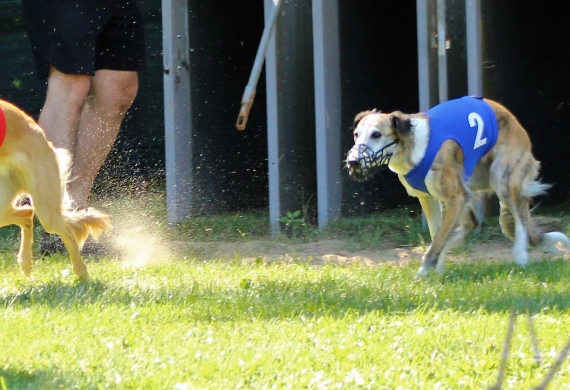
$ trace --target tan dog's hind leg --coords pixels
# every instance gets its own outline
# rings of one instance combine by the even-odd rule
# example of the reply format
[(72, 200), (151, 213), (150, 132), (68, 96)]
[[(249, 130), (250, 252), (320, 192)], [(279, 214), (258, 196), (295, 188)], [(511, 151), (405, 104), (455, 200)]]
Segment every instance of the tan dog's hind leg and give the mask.
[(498, 151), (497, 156), (491, 167), (491, 185), (496, 193), (500, 200), (501, 210), (499, 222), (503, 233), (513, 241), (512, 253), (515, 263), (523, 267), (528, 264), (528, 245), (530, 240), (531, 244), (536, 245), (533, 241), (539, 240), (530, 229), (532, 228), (529, 207), (529, 201), (531, 197), (542, 193), (544, 187), (534, 179), (538, 174), (538, 164), (529, 151), (523, 151), (517, 159), (508, 158), (509, 154)]
[(500, 201), (500, 211), (499, 222), (501, 229), (502, 233), (508, 238), (513, 241), (515, 237), (515, 224), (513, 216), (511, 212), (504, 202)]
[[(528, 263), (528, 230), (530, 225), (530, 221), (526, 213), (520, 213), (520, 210), (523, 206), (515, 199), (503, 200), (502, 203), (506, 204), (511, 212), (514, 225), (514, 241), (512, 250), (512, 254), (516, 264), (520, 265), (521, 267), (525, 267)], [(528, 201), (526, 201), (527, 207), (528, 210)]]
[(59, 235), (68, 251), (74, 273), (80, 278), (88, 281), (89, 277), (86, 265), (81, 258), (79, 245), (71, 230), (67, 228), (63, 217), (61, 213), (59, 202), (56, 198), (47, 198), (46, 202), (45, 194), (39, 196), (36, 202), (34, 198), (34, 207), (39, 220), (46, 232)]
[(41, 224), (46, 232), (59, 235), (67, 249), (71, 260), (74, 273), (80, 278), (88, 281), (89, 277), (86, 264), (83, 261), (80, 254), (80, 248), (71, 228), (66, 226), (66, 222), (62, 213), (63, 204), (62, 188), (59, 168), (57, 162), (56, 155), (50, 147), (50, 151), (45, 151), (44, 158), (31, 161), (28, 170), (35, 177), (30, 182), (30, 187), (29, 192), (32, 198), (34, 209)]
[[(513, 257), (516, 263), (521, 266), (526, 266), (528, 262), (528, 255), (527, 251), (528, 245), (538, 247), (546, 253), (560, 253), (559, 245), (561, 244), (566, 250), (570, 249), (570, 241), (562, 232), (554, 232), (542, 233), (533, 227), (529, 209), (529, 200), (524, 197), (516, 198), (500, 202), (501, 210), (499, 221), (503, 234), (514, 242), (512, 251)], [(515, 209), (515, 212), (510, 211)]]

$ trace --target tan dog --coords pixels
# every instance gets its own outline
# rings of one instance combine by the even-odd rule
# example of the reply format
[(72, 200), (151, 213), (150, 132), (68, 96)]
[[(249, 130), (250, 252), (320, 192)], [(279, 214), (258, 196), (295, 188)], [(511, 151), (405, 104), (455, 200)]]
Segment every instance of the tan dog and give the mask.
[[(43, 131), (35, 121), (15, 106), (5, 101), (0, 100), (0, 130), (5, 130), (5, 136), (0, 148), (0, 226), (17, 225), (21, 228), (21, 242), (17, 260), (23, 272), (27, 276), (31, 274), (34, 211), (45, 230), (60, 236), (69, 253), (74, 272), (79, 278), (89, 279), (87, 268), (80, 255), (80, 249), (89, 235), (96, 239), (111, 228), (109, 216), (92, 208), (80, 209), (73, 209), (66, 188), (71, 160), (68, 151), (61, 149), (56, 149), (46, 139)], [(15, 206), (16, 200), (25, 195), (30, 195), (32, 205)]]
[[(570, 249), (570, 240), (560, 232), (540, 233), (532, 225), (529, 209), (530, 198), (544, 193), (549, 186), (541, 183), (537, 180), (540, 164), (531, 154), (531, 143), (526, 132), (511, 112), (497, 102), (485, 99), (464, 98), (444, 103), (425, 113), (409, 115), (400, 112), (384, 113), (369, 111), (358, 114), (355, 119), (354, 130), (355, 146), (348, 152), (346, 163), (351, 178), (359, 181), (368, 179), (382, 166), (386, 165), (396, 173), (409, 194), (418, 198), (427, 219), (432, 242), (424, 256), (416, 276), (426, 276), (432, 266), (439, 272), (443, 272), (445, 254), (478, 225), (472, 203), (474, 191), (495, 192), (501, 202), (500, 223), (503, 233), (514, 242), (512, 253), (516, 263), (524, 267), (528, 262), (527, 245), (537, 246), (548, 252), (556, 251), (559, 243)], [(433, 130), (444, 126), (448, 132), (462, 135), (450, 139)], [(458, 108), (463, 102), (479, 105), (482, 111)], [(472, 151), (481, 151), (477, 157), (468, 157)], [(417, 174), (421, 168), (425, 170), (418, 181)], [(431, 139), (440, 143), (434, 146), (429, 143)], [(459, 137), (467, 137), (465, 142)]]

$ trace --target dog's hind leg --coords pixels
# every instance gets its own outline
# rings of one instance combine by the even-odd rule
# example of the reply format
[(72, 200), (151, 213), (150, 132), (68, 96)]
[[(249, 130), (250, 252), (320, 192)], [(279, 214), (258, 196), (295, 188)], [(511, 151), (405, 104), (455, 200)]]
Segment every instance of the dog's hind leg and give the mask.
[(534, 194), (528, 188), (542, 188), (534, 179), (538, 173), (538, 164), (529, 152), (516, 160), (498, 159), (491, 165), (491, 185), (499, 198), (501, 207), (500, 220), (501, 229), (505, 235), (513, 240), (512, 254), (516, 264), (525, 267), (528, 263), (528, 244), (534, 240), (534, 233), (532, 229), (529, 208), (530, 199)]
[(18, 190), (17, 186), (13, 183), (9, 177), (0, 176), (0, 227), (11, 225), (16, 225), (20, 227), (21, 231), (21, 235), (20, 248), (17, 257), (18, 262), (24, 275), (30, 276), (32, 264), (33, 223), (34, 210), (30, 206), (14, 207), (14, 203)]
[(520, 216), (527, 229), (528, 239), (528, 243), (533, 247), (538, 247), (546, 253), (560, 253), (560, 248), (557, 246), (561, 244), (565, 250), (570, 250), (570, 241), (566, 235), (560, 232), (554, 231), (545, 233), (533, 225), (529, 207), (529, 199), (523, 197), (517, 198), (517, 212)]
[(37, 197), (38, 199), (32, 195), (35, 210), (39, 220), (46, 232), (59, 235), (68, 251), (74, 272), (80, 279), (88, 280), (89, 276), (86, 265), (82, 259), (80, 253), (80, 248), (76, 238), (71, 229), (66, 224), (60, 208), (60, 202), (55, 198), (46, 198)]
[[(520, 265), (522, 267), (526, 267), (528, 263), (528, 245), (530, 220), (525, 213), (520, 213), (522, 205), (518, 204), (522, 202), (515, 201), (510, 203), (509, 207), (513, 216), (514, 224), (514, 241), (512, 250), (512, 254), (516, 264)], [(527, 209), (528, 207), (528, 200), (526, 200)]]
[(510, 210), (503, 201), (500, 201), (500, 209), (499, 224), (501, 228), (502, 233), (508, 238), (514, 242), (515, 236), (515, 223), (514, 218)]
[(65, 206), (65, 194), (55, 153), (48, 151), (42, 160), (28, 167), (30, 174), (34, 179), (30, 181), (30, 185), (29, 192), (32, 198), (34, 209), (41, 224), (46, 232), (59, 235), (68, 251), (74, 273), (80, 278), (87, 280), (89, 276), (86, 265), (82, 259), (80, 253), (80, 247), (71, 227), (66, 222), (62, 210)]

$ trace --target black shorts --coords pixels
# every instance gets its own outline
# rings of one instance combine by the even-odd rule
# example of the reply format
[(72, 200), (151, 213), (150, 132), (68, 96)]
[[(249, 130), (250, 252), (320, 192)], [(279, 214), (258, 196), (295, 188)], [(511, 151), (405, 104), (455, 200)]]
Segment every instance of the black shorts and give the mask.
[(50, 63), (62, 73), (94, 75), (96, 70), (102, 69), (136, 71), (144, 69), (146, 65), (145, 56), (144, 28), (141, 12), (133, 0), (23, 0), (23, 5), (39, 79), (48, 78)]

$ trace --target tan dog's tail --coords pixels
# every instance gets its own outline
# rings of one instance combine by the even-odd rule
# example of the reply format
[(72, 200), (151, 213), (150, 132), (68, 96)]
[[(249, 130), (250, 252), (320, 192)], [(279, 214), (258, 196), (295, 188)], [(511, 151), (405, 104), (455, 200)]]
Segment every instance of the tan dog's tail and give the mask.
[(64, 210), (63, 213), (66, 227), (72, 231), (80, 248), (82, 248), (86, 240), (90, 235), (95, 241), (104, 233), (111, 229), (111, 224), (109, 215), (96, 210), (93, 208), (89, 207), (75, 210)]
[(70, 176), (72, 159), (70, 154), (66, 149), (56, 148), (55, 150), (60, 176), (62, 197), (61, 204), (62, 214), (67, 228), (72, 231), (80, 248), (82, 248), (85, 242), (90, 235), (96, 241), (104, 233), (111, 229), (111, 223), (108, 215), (90, 207), (86, 208), (74, 209), (72, 200), (67, 191), (67, 186)]
[(532, 198), (541, 195), (546, 195), (547, 191), (552, 186), (549, 184), (542, 183), (537, 179), (524, 183), (522, 188), (521, 195), (526, 198)]
[[(538, 228), (534, 224), (529, 212), (530, 225), (528, 229), (529, 236), (528, 237), (530, 245), (539, 248), (547, 253), (557, 253), (561, 251), (559, 249), (570, 250), (570, 241), (566, 235), (560, 232), (554, 231), (550, 232), (546, 232)], [(522, 196), (529, 198), (540, 195), (544, 195), (547, 189), (551, 187), (550, 185), (542, 183), (536, 179), (523, 186)]]
[(549, 233), (544, 233), (540, 236), (541, 242), (540, 247), (544, 252), (549, 253), (559, 253), (561, 248), (562, 249), (567, 251), (570, 250), (570, 241), (566, 235), (560, 232), (547, 232)]

